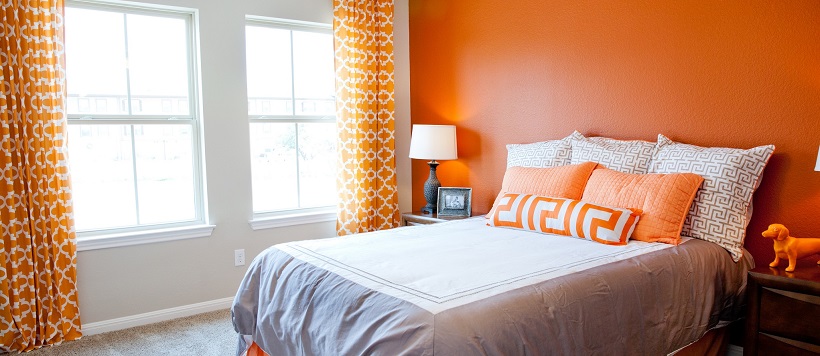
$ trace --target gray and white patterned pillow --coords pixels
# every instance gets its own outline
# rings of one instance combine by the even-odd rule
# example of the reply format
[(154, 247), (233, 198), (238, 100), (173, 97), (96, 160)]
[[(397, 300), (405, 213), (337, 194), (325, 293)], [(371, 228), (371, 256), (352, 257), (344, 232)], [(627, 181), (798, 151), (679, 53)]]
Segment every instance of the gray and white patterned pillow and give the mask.
[(775, 148), (773, 144), (746, 149), (711, 147), (703, 147), (675, 142), (660, 134), (658, 140), (658, 149), (649, 169), (649, 173), (677, 173), (688, 172), (702, 175), (704, 181), (695, 198), (683, 226), (681, 235), (697, 238), (716, 243), (727, 249), (736, 263), (742, 257), (746, 228), (751, 218), (752, 195), (759, 185), (763, 171)]
[(572, 149), (571, 164), (577, 164), (589, 161), (599, 163), (610, 169), (626, 173), (643, 174), (648, 172), (650, 162), (655, 152), (657, 143), (653, 142), (638, 140), (620, 140), (604, 137), (586, 137), (576, 131), (572, 135)]
[(507, 162), (507, 167), (519, 166), (520, 167), (526, 167), (547, 168), (568, 165), (570, 161), (571, 149), (571, 135), (562, 139), (532, 143), (528, 144), (510, 144), (506, 145), (508, 151)]

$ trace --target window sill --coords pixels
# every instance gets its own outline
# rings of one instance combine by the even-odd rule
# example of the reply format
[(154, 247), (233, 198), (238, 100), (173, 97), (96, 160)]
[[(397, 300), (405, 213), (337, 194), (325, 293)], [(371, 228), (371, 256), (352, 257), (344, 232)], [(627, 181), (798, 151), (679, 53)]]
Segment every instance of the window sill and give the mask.
[(335, 210), (331, 209), (325, 209), (317, 211), (304, 212), (256, 217), (248, 222), (254, 231), (258, 230), (281, 227), (298, 225), (332, 221), (336, 221), (337, 217)]
[(194, 238), (206, 237), (210, 237), (216, 225), (195, 225), (191, 226), (151, 230), (137, 232), (133, 232), (86, 237), (77, 239), (77, 251), (85, 251), (128, 246), (171, 241)]

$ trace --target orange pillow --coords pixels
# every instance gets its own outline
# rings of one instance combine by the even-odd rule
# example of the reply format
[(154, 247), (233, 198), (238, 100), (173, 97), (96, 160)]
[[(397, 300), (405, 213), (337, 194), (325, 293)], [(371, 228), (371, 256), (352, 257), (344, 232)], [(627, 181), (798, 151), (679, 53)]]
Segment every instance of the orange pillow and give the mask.
[(538, 232), (549, 233), (577, 237), (609, 245), (626, 245), (638, 222), (641, 214), (640, 210), (608, 207), (572, 199), (557, 198), (526, 194), (506, 193), (499, 200), (499, 205), (493, 212), (488, 225), (500, 227), (509, 227)]
[(520, 193), (561, 198), (580, 199), (583, 193), (586, 182), (598, 164), (593, 162), (585, 162), (585, 163), (546, 168), (522, 167), (508, 167), (503, 178), (501, 190), (494, 203), (492, 208), (486, 217), (490, 217), (504, 193)]
[(649, 242), (661, 242), (677, 245), (680, 241), (680, 233), (691, 204), (703, 180), (701, 176), (691, 173), (661, 174), (632, 174), (601, 168), (594, 171), (591, 175), (583, 193), (582, 200), (594, 203), (624, 208), (635, 208), (643, 210), (643, 214), (634, 232), (632, 239)]

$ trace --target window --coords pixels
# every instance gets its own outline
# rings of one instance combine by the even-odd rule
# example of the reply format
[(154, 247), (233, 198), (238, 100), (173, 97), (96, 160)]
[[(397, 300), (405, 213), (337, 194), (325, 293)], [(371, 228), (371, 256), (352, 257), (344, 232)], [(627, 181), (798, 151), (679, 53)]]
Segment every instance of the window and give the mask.
[(248, 108), (250, 124), (254, 216), (276, 214), (277, 212), (299, 210), (320, 210), (334, 206), (336, 201), (335, 173), (336, 167), (335, 82), (333, 40), (329, 25), (322, 25), (249, 19), (246, 28), (246, 45)]
[(69, 2), (65, 9), (66, 59), (69, 161), (72, 176), (75, 222), (80, 237), (199, 225), (205, 222), (199, 146), (200, 132), (199, 128), (194, 63), (193, 12), (144, 7), (82, 2)]

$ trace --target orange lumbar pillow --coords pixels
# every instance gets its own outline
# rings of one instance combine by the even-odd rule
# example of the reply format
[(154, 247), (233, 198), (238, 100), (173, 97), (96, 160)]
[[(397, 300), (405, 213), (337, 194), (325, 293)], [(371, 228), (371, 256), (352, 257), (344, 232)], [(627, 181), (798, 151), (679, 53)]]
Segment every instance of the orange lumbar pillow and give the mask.
[(598, 205), (578, 200), (517, 193), (504, 193), (498, 201), (498, 206), (491, 211), (489, 226), (518, 228), (531, 231), (556, 234), (577, 237), (609, 245), (626, 245), (640, 218), (641, 211), (637, 209), (627, 209)]
[(637, 208), (643, 211), (640, 222), (637, 226), (632, 238), (636, 240), (648, 242), (660, 242), (678, 245), (680, 241), (680, 232), (694, 199), (703, 180), (701, 176), (691, 173), (659, 174), (630, 174), (604, 168), (600, 166), (590, 176), (581, 199), (592, 203), (625, 208)]
[(488, 219), (496, 207), (500, 198), (506, 193), (511, 192), (563, 198), (580, 199), (588, 179), (597, 166), (597, 163), (587, 162), (579, 164), (545, 168), (521, 167), (509, 167), (506, 171), (502, 183), (501, 191), (497, 197), (490, 212), (487, 215)]

